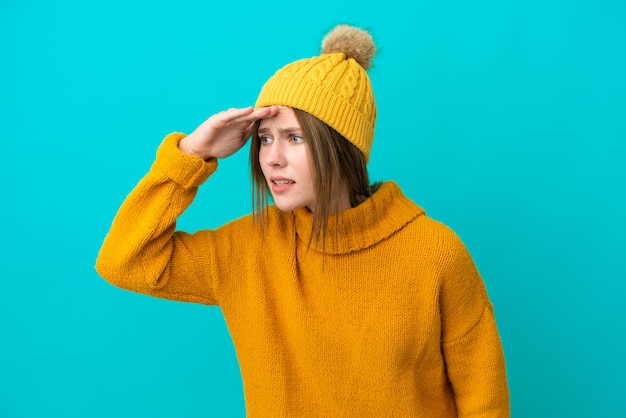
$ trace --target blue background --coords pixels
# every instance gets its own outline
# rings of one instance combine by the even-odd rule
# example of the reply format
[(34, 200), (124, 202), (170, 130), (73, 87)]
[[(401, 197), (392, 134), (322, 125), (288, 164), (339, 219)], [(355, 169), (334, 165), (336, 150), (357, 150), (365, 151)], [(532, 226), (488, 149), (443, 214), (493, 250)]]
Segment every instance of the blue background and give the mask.
[[(283, 64), (318, 53), (321, 36), (336, 23), (349, 22), (372, 30), (380, 50), (371, 72), (380, 114), (370, 168), (372, 180), (393, 179), (432, 216), (454, 228), (471, 250), (494, 303), (506, 355), (513, 413), (517, 417), (610, 417), (623, 412), (626, 341), (625, 328), (626, 230), (623, 209), (626, 199), (626, 4), (623, 0), (397, 1), (238, 2), (178, 1), (53, 1), (3, 0), (0, 6), (0, 93), (2, 229), (0, 271), (0, 417), (244, 416), (241, 379), (233, 347), (219, 309), (154, 299), (114, 288), (98, 277), (93, 267), (98, 249), (122, 200), (149, 167), (162, 137), (173, 131), (189, 132), (212, 113), (228, 107), (252, 105), (264, 81)], [(251, 210), (246, 151), (224, 160), (178, 224), (185, 231), (214, 227)]]

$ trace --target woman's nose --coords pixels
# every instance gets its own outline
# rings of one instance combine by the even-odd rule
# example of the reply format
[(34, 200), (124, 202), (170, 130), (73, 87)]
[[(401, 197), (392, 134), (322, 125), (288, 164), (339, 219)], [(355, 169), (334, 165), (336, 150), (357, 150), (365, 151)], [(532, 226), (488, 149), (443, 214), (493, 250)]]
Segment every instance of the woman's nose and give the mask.
[(280, 141), (275, 141), (267, 146), (266, 144), (267, 150), (266, 159), (266, 163), (271, 166), (283, 166), (286, 160), (284, 154)]

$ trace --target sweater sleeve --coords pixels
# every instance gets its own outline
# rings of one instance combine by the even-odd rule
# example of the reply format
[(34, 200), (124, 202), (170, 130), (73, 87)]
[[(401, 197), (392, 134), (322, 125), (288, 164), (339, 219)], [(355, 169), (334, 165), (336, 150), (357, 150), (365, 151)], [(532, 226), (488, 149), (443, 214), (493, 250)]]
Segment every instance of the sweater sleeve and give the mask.
[(209, 230), (191, 234), (175, 231), (176, 219), (192, 202), (199, 187), (217, 168), (217, 160), (204, 161), (200, 158), (182, 153), (176, 145), (185, 135), (175, 133), (167, 136), (157, 151), (157, 157), (148, 174), (140, 181), (121, 206), (100, 250), (96, 263), (97, 272), (109, 282), (121, 288), (161, 298), (208, 304), (215, 304), (213, 280), (214, 266), (210, 261), (212, 253)]
[(488, 298), (484, 284), (478, 273), (470, 255), (461, 241), (455, 236), (453, 248), (447, 264), (446, 274), (442, 285), (440, 301), (441, 305), (443, 349), (447, 373), (453, 389), (459, 417), (486, 417), (500, 418), (510, 416), (509, 397), (503, 351), (496, 324), (492, 305)]

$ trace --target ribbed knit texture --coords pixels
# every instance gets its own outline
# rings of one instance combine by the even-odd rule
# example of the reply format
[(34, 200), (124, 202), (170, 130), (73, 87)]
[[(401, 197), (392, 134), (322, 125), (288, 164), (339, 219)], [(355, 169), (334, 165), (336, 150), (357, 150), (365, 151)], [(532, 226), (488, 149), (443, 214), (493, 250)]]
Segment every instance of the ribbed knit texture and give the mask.
[(313, 115), (333, 128), (362, 151), (368, 162), (373, 141), (377, 110), (370, 80), (364, 68), (353, 58), (346, 59), (345, 53), (333, 53), (296, 61), (287, 65), (276, 72), (264, 85), (256, 103), (257, 107), (273, 105), (283, 105), (299, 109)]
[(217, 164), (180, 153), (176, 145), (182, 135), (174, 134), (164, 140), (152, 169), (128, 197), (118, 213), (97, 260), (97, 271), (113, 284), (137, 292), (168, 299), (220, 305), (235, 345), (243, 378), (248, 417), (508, 417), (509, 402), (503, 354), (491, 306), (482, 281), (464, 245), (450, 229), (426, 216), (422, 210), (405, 197), (395, 183), (386, 183), (366, 202), (331, 219), (324, 259), (316, 248), (307, 248), (313, 216), (304, 208), (287, 214), (270, 207), (267, 222), (262, 232), (248, 215), (214, 230), (205, 230), (192, 234), (174, 232), (176, 219), (193, 200), (198, 186), (215, 170)]

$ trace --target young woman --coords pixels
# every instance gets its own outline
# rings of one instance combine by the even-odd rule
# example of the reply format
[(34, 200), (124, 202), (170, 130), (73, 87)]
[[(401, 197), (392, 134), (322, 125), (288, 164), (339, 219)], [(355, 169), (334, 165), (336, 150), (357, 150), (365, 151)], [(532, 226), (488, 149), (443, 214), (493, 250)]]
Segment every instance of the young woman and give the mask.
[[(189, 135), (171, 134), (160, 145), (154, 165), (121, 206), (97, 259), (97, 271), (115, 285), (152, 296), (220, 306), (232, 335), (242, 372), (248, 416), (392, 417), (508, 417), (509, 403), (504, 360), (492, 308), (483, 283), (464, 245), (450, 229), (426, 216), (392, 181), (370, 187), (366, 167), (373, 139), (376, 107), (367, 72), (376, 49), (368, 32), (342, 24), (325, 37), (320, 56), (297, 61), (280, 69), (264, 86), (254, 108), (231, 109), (212, 116)], [(217, 161), (238, 151), (252, 136), (251, 165), (256, 206), (253, 214), (215, 229), (189, 234), (175, 230), (176, 219), (192, 201), (199, 186), (216, 170)]]

